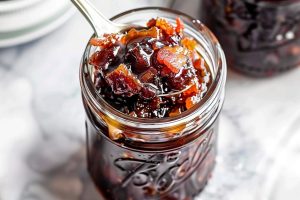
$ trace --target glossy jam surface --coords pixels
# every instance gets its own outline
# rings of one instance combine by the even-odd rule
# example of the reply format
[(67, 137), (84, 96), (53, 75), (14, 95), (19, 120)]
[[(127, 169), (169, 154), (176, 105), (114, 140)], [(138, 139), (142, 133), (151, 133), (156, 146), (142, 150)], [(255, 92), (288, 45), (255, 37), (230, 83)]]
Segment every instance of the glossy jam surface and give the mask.
[(219, 39), (224, 49), (230, 67), (249, 75), (260, 76), (271, 76), (282, 72), (299, 65), (300, 61), (300, 0), (288, 0), (284, 1), (272, 0), (227, 0), (223, 1), (211, 0), (204, 0), (201, 13), (203, 22), (207, 24), (213, 31)]
[(158, 18), (149, 20), (146, 28), (140, 29), (132, 29), (124, 33), (114, 34), (107, 34), (100, 38), (93, 38), (89, 44), (99, 47), (97, 51), (90, 57), (89, 62), (94, 68), (94, 82), (96, 89), (102, 97), (111, 105), (118, 110), (133, 117), (146, 118), (160, 118), (176, 116), (189, 109), (199, 102), (205, 94), (209, 86), (211, 79), (207, 64), (198, 51), (199, 45), (194, 39), (184, 35), (184, 23), (178, 18), (175, 26), (162, 18)]

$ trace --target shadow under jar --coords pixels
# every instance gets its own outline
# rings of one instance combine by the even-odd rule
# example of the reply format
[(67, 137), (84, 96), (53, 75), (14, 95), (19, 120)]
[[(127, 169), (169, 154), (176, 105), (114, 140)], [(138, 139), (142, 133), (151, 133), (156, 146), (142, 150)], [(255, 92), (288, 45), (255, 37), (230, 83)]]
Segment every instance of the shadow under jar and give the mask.
[(201, 13), (203, 21), (215, 33), (224, 49), (229, 66), (238, 71), (248, 75), (257, 76), (271, 76), (288, 70), (294, 68), (300, 64), (300, 0), (203, 0)]
[[(218, 117), (223, 103), (226, 77), (226, 63), (224, 54), (217, 40), (207, 28), (200, 22), (180, 13), (166, 9), (158, 8), (145, 8), (128, 11), (117, 16), (112, 19), (120, 23), (133, 23), (143, 25), (150, 19), (157, 16), (162, 17), (173, 23), (179, 15), (185, 24), (185, 33), (198, 41), (201, 47), (200, 51), (210, 67), (212, 82), (204, 98), (192, 108), (178, 116), (158, 119), (149, 119), (135, 118), (120, 112), (111, 106), (97, 93), (92, 80), (93, 67), (88, 64), (88, 59), (95, 51), (95, 47), (88, 45), (84, 53), (80, 70), (80, 77), (83, 101), (87, 116), (86, 122), (87, 144), (88, 170), (97, 188), (105, 199), (114, 200), (168, 199), (181, 200), (191, 199), (203, 189), (210, 177), (215, 164), (216, 150), (216, 142), (218, 131)], [(115, 141), (110, 138), (109, 134), (122, 134), (122, 139)]]

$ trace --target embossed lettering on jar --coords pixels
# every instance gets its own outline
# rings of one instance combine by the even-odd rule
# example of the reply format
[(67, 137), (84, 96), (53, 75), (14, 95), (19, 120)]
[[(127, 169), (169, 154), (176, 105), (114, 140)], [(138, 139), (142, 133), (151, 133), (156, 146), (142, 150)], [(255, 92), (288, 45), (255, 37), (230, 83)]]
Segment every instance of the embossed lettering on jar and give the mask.
[[(212, 173), (215, 163), (218, 128), (218, 117), (223, 104), (226, 76), (226, 63), (224, 54), (218, 42), (210, 31), (201, 23), (186, 15), (165, 9), (148, 9), (131, 10), (113, 18), (116, 22), (125, 23), (138, 23), (142, 25), (152, 18), (157, 16), (165, 18), (174, 24), (177, 17), (181, 18), (186, 25), (186, 34), (196, 39), (201, 47), (200, 51), (209, 65), (212, 78), (212, 82), (204, 98), (192, 108), (175, 117), (152, 119), (135, 118), (118, 111), (108, 104), (96, 91), (92, 79), (92, 69), (88, 62), (88, 58), (95, 52), (95, 48), (88, 45), (83, 56), (80, 72), (80, 78), (82, 90), (83, 102), (87, 115), (86, 123), (87, 141), (88, 170), (98, 190), (105, 199), (115, 200), (168, 199), (182, 200), (192, 199), (204, 188)], [(108, 135), (122, 135), (122, 140), (113, 140)]]
[(230, 67), (238, 71), (249, 75), (260, 76), (271, 76), (286, 71), (299, 65), (300, 63), (300, 0), (227, 0), (223, 1), (211, 0), (204, 0), (200, 11), (203, 21), (210, 27), (220, 40), (220, 42), (224, 49)]

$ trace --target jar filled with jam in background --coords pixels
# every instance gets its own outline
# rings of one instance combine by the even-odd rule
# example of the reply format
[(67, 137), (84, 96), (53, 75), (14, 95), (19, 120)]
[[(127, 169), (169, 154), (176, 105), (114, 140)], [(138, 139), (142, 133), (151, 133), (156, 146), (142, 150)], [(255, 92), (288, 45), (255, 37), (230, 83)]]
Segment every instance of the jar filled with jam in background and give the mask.
[[(191, 199), (200, 193), (211, 176), (215, 164), (218, 129), (218, 118), (223, 104), (226, 76), (226, 62), (223, 51), (214, 35), (200, 22), (184, 14), (167, 9), (159, 8), (145, 8), (128, 11), (113, 18), (114, 22), (138, 24), (144, 26), (154, 24), (157, 17), (164, 19), (173, 24), (177, 24), (177, 28), (184, 24), (184, 34), (194, 39), (198, 44), (197, 50), (205, 60), (210, 81), (201, 100), (191, 108), (183, 112), (159, 118), (157, 113), (166, 113), (161, 110), (154, 112), (147, 110), (157, 118), (145, 118), (145, 112), (140, 118), (141, 111), (129, 112), (125, 104), (132, 103), (119, 104), (120, 109), (116, 109), (117, 105), (111, 106), (121, 99), (107, 100), (108, 96), (101, 94), (95, 85), (95, 73), (95, 66), (91, 65), (91, 58), (93, 63), (95, 56), (103, 54), (109, 57), (114, 51), (123, 52), (118, 49), (110, 52), (106, 51), (97, 52), (97, 47), (88, 44), (83, 56), (80, 74), (83, 102), (87, 116), (86, 123), (88, 170), (98, 190), (105, 199), (127, 200), (158, 199), (186, 200)], [(152, 39), (146, 38), (137, 42), (132, 42), (133, 48), (129, 48), (128, 52), (134, 54), (142, 51), (145, 55), (152, 51), (148, 47)], [(118, 74), (131, 74), (126, 66), (122, 64), (116, 69), (119, 73), (109, 72), (108, 79)], [(168, 46), (159, 52), (164, 52), (165, 64), (170, 64), (168, 56), (173, 53)], [(140, 31), (142, 35), (152, 34), (155, 27), (151, 27), (150, 32)], [(166, 42), (176, 42), (179, 37), (169, 37)], [(158, 50), (164, 46), (163, 41), (154, 45)], [(170, 27), (164, 20), (160, 20), (163, 28)], [(135, 36), (138, 31), (128, 31)], [(123, 77), (122, 81), (127, 81), (129, 77)], [(144, 105), (143, 109), (149, 109), (148, 105)], [(130, 86), (134, 85), (137, 81), (133, 81)], [(106, 91), (106, 87), (102, 87), (102, 91)], [(155, 69), (149, 68), (154, 74)], [(180, 52), (180, 47), (174, 53)], [(171, 73), (176, 69), (172, 68)], [(134, 51), (139, 48), (139, 52)], [(130, 70), (135, 70), (131, 66)]]
[(200, 11), (202, 20), (215, 33), (224, 49), (228, 63), (228, 66), (238, 71), (248, 75), (257, 76), (272, 76), (296, 67), (300, 64), (300, 0), (203, 0)]

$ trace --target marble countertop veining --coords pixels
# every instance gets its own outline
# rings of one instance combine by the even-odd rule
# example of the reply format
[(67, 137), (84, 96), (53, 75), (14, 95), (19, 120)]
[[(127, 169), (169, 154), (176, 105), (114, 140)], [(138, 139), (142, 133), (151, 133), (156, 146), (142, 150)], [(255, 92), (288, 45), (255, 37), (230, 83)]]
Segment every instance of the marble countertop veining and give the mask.
[[(36, 41), (27, 44), (0, 50), (0, 200), (95, 200), (100, 199), (87, 174), (85, 160), (85, 145), (84, 112), (81, 100), (78, 72), (79, 64), (84, 48), (92, 31), (81, 15), (77, 14), (62, 27), (51, 34)], [(218, 163), (212, 178), (202, 194), (196, 199), (203, 200), (295, 200), (300, 194), (300, 176), (299, 171), (300, 147), (300, 93), (299, 89), (300, 81), (300, 67), (278, 77), (267, 79), (255, 79), (242, 76), (230, 71), (227, 84), (227, 93), (223, 111), (220, 118), (219, 149)], [(107, 15), (112, 15), (128, 8), (143, 4), (150, 5), (150, 1), (132, 1), (126, 6), (100, 6)], [(178, 0), (175, 6), (186, 11), (195, 8), (194, 4), (184, 4)], [(197, 14), (195, 9), (192, 14)]]

